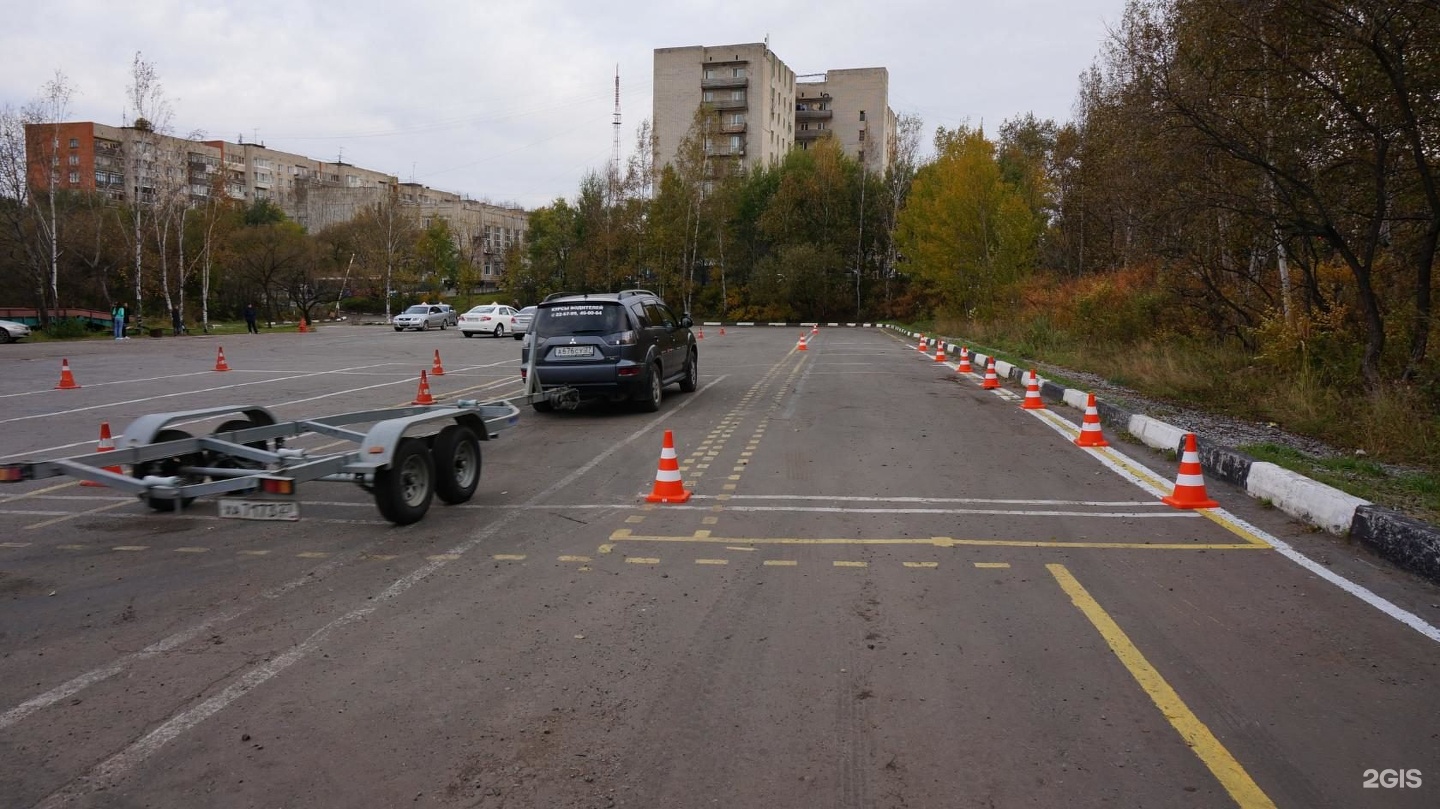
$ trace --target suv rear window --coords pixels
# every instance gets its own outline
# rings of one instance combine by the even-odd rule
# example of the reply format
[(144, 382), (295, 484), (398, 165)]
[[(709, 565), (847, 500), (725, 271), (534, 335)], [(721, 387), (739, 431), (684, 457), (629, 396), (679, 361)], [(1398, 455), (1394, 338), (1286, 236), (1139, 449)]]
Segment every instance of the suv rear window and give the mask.
[(588, 301), (590, 302), (562, 303), (541, 307), (536, 313), (533, 330), (538, 338), (577, 334), (610, 335), (629, 329), (622, 306), (614, 302)]

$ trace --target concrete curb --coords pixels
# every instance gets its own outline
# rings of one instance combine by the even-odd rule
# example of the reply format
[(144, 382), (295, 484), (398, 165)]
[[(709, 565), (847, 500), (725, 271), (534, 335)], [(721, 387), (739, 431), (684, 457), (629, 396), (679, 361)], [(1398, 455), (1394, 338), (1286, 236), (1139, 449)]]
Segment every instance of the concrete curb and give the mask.
[[(1255, 498), (1265, 500), (1291, 517), (1335, 535), (1353, 538), (1399, 567), (1440, 584), (1440, 528), (1354, 496), (1271, 463), (1257, 461), (1233, 449), (1209, 444), (1202, 434), (1197, 434), (1197, 445), (1205, 475), (1236, 486)], [(1142, 414), (1132, 413), (1097, 398), (1097, 409), (1102, 423), (1130, 434), (1142, 444), (1178, 456), (1183, 452), (1183, 440), (1187, 431)], [(1084, 411), (1088, 391), (1066, 388), (1040, 377), (1042, 398)], [(1023, 384), (1026, 369), (996, 358), (996, 375)], [(981, 375), (989, 356), (971, 350), (969, 359)], [(962, 347), (946, 341), (947, 358), (958, 361)], [(887, 324), (887, 328), (914, 339), (919, 334)]]

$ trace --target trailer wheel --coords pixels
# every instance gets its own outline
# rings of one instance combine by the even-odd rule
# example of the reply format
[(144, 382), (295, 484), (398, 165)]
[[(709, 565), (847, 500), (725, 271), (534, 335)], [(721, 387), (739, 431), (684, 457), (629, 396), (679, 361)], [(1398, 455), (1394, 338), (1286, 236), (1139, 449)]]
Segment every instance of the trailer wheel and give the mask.
[[(229, 468), (259, 470), (267, 467), (264, 463), (243, 458), (234, 457), (218, 451), (213, 453), (207, 465), (222, 468)], [(211, 434), (215, 435), (260, 426), (247, 419), (235, 419), (222, 422)], [(268, 445), (265, 440), (247, 442), (245, 446), (262, 450), (268, 450)]]
[(459, 504), (471, 499), (479, 483), (482, 468), (480, 442), (471, 428), (456, 424), (444, 428), (435, 438), (432, 450), (436, 471), (435, 494), (446, 504)]
[[(161, 476), (179, 476), (181, 484), (202, 482), (197, 478), (178, 474), (182, 467), (204, 465), (205, 459), (203, 453), (188, 453), (165, 458), (142, 462), (132, 467), (132, 476), (139, 479), (152, 475)], [(151, 509), (160, 512), (172, 512), (179, 508), (187, 507), (195, 498), (182, 498), (174, 499), (145, 496), (145, 501)], [(181, 430), (166, 429), (158, 432), (152, 442), (159, 443), (191, 438), (191, 434)]]
[(427, 511), (434, 493), (436, 476), (434, 461), (424, 439), (408, 438), (400, 441), (388, 467), (375, 471), (373, 487), (377, 507), (383, 517), (396, 525), (408, 525), (420, 520)]

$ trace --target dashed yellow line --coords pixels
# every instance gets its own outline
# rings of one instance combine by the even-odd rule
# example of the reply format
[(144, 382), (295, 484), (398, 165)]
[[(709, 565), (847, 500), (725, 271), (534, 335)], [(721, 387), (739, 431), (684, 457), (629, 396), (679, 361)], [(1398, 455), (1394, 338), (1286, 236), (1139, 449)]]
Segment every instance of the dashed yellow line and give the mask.
[(1007, 569), (1011, 567), (1010, 563), (981, 562), (977, 562), (973, 564), (975, 568), (984, 569)]
[(832, 566), (843, 568), (866, 568), (870, 565), (868, 562), (860, 561), (849, 561), (837, 560), (832, 562)]
[(651, 557), (628, 557), (624, 560), (629, 564), (654, 565), (659, 565), (661, 561), (659, 558)]
[(725, 559), (697, 559), (693, 562), (698, 565), (729, 565), (729, 560)]
[(793, 560), (765, 560), (762, 566), (789, 567), (794, 567), (798, 565), (798, 562)]
[(1062, 564), (1047, 564), (1047, 568), (1075, 605), (1093, 625), (1119, 660), (1179, 734), (1242, 809), (1274, 809), (1274, 804), (1233, 756), (1193, 712), (1108, 614)]
[(928, 569), (938, 568), (939, 564), (938, 562), (904, 562), (903, 566), (907, 568)]
[(565, 563), (588, 563), (592, 561), (590, 557), (586, 556), (567, 555), (558, 556), (558, 561)]
[(150, 546), (126, 545), (128, 546), (116, 546), (111, 549), (115, 551), (135, 552), (148, 550)]
[(526, 555), (520, 554), (496, 554), (491, 557), (497, 561), (523, 561), (526, 559)]

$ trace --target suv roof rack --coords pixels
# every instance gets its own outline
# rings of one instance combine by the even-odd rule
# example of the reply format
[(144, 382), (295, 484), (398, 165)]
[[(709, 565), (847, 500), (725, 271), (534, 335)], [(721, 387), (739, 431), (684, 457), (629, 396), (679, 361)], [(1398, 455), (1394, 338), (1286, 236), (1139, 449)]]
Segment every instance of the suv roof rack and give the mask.
[(586, 296), (590, 293), (568, 292), (557, 292), (546, 296), (541, 302), (547, 302), (551, 300), (566, 297)]
[(646, 295), (654, 297), (660, 297), (650, 290), (640, 289), (629, 289), (618, 292), (618, 297), (623, 298), (638, 295)]

